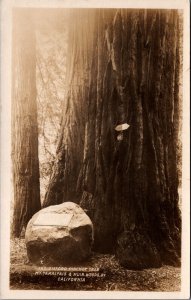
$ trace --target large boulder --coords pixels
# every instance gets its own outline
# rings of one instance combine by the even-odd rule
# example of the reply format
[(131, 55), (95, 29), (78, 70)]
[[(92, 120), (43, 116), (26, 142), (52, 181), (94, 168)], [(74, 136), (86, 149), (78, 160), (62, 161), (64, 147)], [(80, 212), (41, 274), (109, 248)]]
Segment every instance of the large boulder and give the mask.
[(93, 226), (90, 219), (79, 205), (72, 202), (66, 202), (59, 205), (50, 206), (41, 210), (35, 214), (29, 222), (26, 229), (25, 238), (28, 257), (31, 262), (39, 264), (62, 263), (66, 264), (85, 260), (91, 253), (91, 249), (93, 241)]

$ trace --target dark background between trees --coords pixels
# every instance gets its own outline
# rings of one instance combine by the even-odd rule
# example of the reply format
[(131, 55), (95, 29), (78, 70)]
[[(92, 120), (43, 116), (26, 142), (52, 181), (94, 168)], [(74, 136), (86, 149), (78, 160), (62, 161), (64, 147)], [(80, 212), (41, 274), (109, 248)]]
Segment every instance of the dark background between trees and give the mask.
[[(40, 157), (41, 180), (45, 174), (46, 192), (42, 202), (43, 207), (59, 204), (65, 201), (73, 201), (80, 204), (87, 212), (93, 221), (95, 233), (94, 249), (103, 253), (114, 252), (122, 265), (131, 268), (139, 268), (159, 266), (163, 263), (176, 265), (180, 263), (181, 235), (181, 220), (178, 191), (181, 181), (181, 96), (182, 18), (180, 12), (176, 10), (76, 9), (70, 10), (23, 11), (19, 10), (14, 11), (13, 50), (13, 102), (12, 129), (14, 188), (14, 211), (13, 230), (14, 236), (20, 236), (23, 228), (34, 213), (40, 209), (40, 197), (37, 124), (39, 128), (39, 145), (43, 145), (45, 152), (44, 160)], [(115, 125), (126, 122), (131, 126), (125, 131), (123, 140), (118, 141)], [(57, 141), (56, 150), (49, 147)], [(37, 48), (35, 48), (35, 31)], [(61, 43), (62, 37), (65, 42)]]

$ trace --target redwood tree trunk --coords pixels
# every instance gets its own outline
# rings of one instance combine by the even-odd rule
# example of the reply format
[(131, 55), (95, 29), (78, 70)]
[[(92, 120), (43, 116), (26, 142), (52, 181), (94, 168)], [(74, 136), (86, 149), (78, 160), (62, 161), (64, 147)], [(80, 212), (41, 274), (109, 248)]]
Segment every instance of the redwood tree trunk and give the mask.
[(46, 193), (43, 207), (53, 204), (59, 204), (65, 201), (79, 202), (81, 195), (77, 188), (78, 184), (78, 179), (83, 160), (84, 136), (87, 111), (90, 81), (89, 77), (90, 73), (92, 56), (94, 52), (93, 44), (94, 26), (94, 20), (91, 20), (93, 14), (88, 9), (80, 12), (73, 10), (70, 11), (68, 55), (68, 59), (67, 76), (66, 74), (68, 88), (66, 94), (66, 99), (64, 104), (63, 113), (60, 136), (57, 149), (56, 158), (52, 175), (49, 186)]
[(13, 13), (13, 77), (12, 84), (13, 88), (12, 93), (12, 151), (13, 173), (14, 197), (13, 230), (13, 234), (16, 238), (20, 236), (23, 228), (25, 228), (32, 215), (40, 209), (40, 195), (39, 172), (38, 149), (37, 109), (36, 96), (36, 68), (35, 45), (35, 33), (32, 26), (32, 22), (30, 14), (27, 11), (15, 9)]
[[(56, 204), (65, 201), (76, 201), (87, 210), (93, 221), (95, 230), (95, 248), (102, 251), (106, 252), (115, 250), (121, 264), (130, 268), (139, 268), (160, 266), (162, 262), (174, 264), (178, 263), (180, 254), (181, 228), (178, 193), (179, 180), (178, 171), (178, 156), (177, 149), (180, 114), (179, 103), (180, 51), (180, 17), (177, 10), (127, 10), (123, 9), (105, 10), (90, 10), (87, 14), (81, 11), (77, 12), (79, 19), (73, 18), (72, 30), (71, 34), (72, 38), (69, 45), (70, 56), (69, 69), (73, 77), (68, 86), (67, 108), (64, 114), (56, 162), (44, 205)], [(131, 126), (124, 132), (123, 139), (118, 141), (114, 126), (126, 122)], [(81, 80), (87, 76), (91, 79), (87, 82)], [(83, 64), (79, 63), (81, 55), (84, 59)], [(75, 82), (80, 79), (80, 89)], [(86, 70), (84, 62), (88, 65)]]

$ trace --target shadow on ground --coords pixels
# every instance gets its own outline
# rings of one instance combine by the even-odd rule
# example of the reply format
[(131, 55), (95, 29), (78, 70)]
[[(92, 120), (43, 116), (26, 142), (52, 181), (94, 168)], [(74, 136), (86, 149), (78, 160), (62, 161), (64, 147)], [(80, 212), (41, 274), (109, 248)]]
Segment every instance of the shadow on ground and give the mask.
[(10, 278), (10, 289), (33, 290), (100, 290), (107, 291), (111, 290), (118, 291), (164, 291), (168, 292), (176, 291), (180, 291), (181, 275), (180, 268), (165, 265), (157, 269), (147, 269), (139, 271), (134, 271), (125, 269), (119, 265), (114, 255), (93, 253), (91, 258), (87, 262), (77, 266), (72, 266), (65, 268), (65, 266), (53, 267), (36, 266), (29, 263), (27, 256), (24, 239), (15, 239), (11, 241), (11, 255)]

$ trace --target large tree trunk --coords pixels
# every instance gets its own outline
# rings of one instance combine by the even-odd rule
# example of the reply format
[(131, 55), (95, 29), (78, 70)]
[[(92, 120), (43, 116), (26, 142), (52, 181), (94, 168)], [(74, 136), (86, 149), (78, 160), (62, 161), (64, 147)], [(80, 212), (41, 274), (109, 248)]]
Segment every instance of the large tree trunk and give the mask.
[(26, 11), (17, 9), (13, 13), (13, 79), (12, 84), (13, 88), (12, 93), (12, 151), (13, 173), (14, 195), (13, 231), (13, 234), (16, 238), (20, 236), (23, 228), (25, 228), (32, 215), (40, 209), (40, 195), (39, 172), (38, 149), (37, 107), (36, 98), (36, 74), (35, 37), (30, 14)]
[[(179, 184), (177, 143), (178, 145), (179, 115), (180, 37), (180, 18), (178, 12), (174, 10), (102, 10), (88, 11), (88, 15), (81, 11), (77, 12), (79, 18), (73, 18), (72, 31), (72, 38), (69, 45), (70, 57), (69, 64), (73, 82), (69, 82), (69, 90), (67, 100), (67, 108), (64, 114), (58, 151), (52, 178), (49, 186), (44, 205), (56, 204), (65, 201), (73, 201), (78, 202), (87, 210), (93, 221), (95, 230), (95, 248), (106, 252), (115, 250), (120, 261), (125, 267), (138, 268), (160, 266), (162, 262), (175, 264), (179, 262), (181, 222), (178, 201), (178, 188)], [(124, 132), (122, 140), (118, 140), (115, 130), (115, 125), (127, 122), (131, 126)], [(88, 73), (90, 82), (80, 81), (80, 89), (75, 81), (85, 78)], [(88, 69), (84, 64), (79, 64), (79, 54), (84, 58)], [(70, 61), (76, 59), (76, 63)]]
[(86, 10), (79, 12), (74, 10), (70, 12), (68, 52), (67, 81), (68, 88), (66, 94), (66, 99), (64, 104), (60, 136), (57, 151), (57, 157), (54, 165), (54, 169), (48, 189), (44, 201), (43, 206), (47, 206), (53, 204), (59, 204), (65, 201), (79, 202), (81, 195), (82, 194), (77, 191), (78, 179), (83, 160), (84, 138), (85, 126), (87, 111), (90, 80), (89, 79), (92, 56), (94, 52), (93, 46), (93, 40), (94, 20), (91, 20), (92, 15), (90, 11)]

